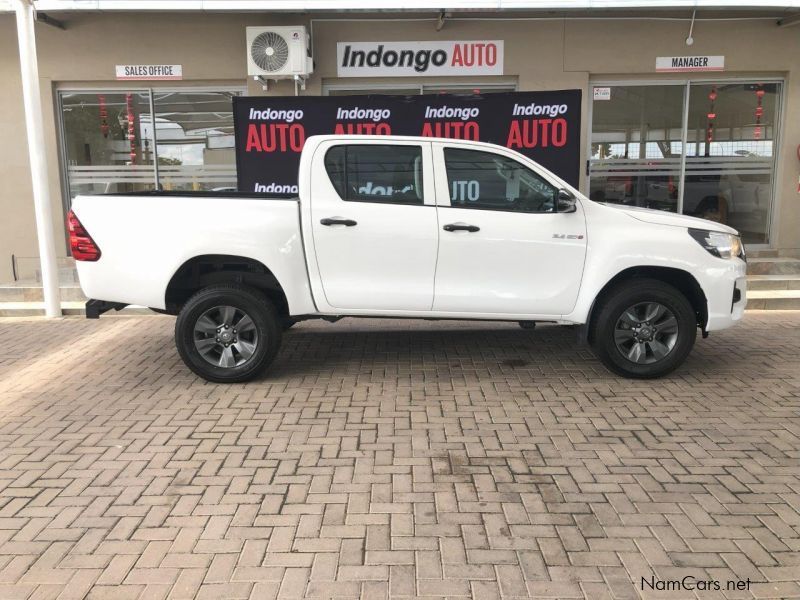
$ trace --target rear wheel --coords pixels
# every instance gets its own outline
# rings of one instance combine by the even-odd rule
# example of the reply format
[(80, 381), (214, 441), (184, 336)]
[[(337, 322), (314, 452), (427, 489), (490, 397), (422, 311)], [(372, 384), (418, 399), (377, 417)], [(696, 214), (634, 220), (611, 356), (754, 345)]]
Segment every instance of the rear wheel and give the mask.
[(224, 383), (244, 382), (255, 377), (274, 360), (281, 343), (281, 322), (268, 298), (255, 289), (235, 284), (219, 284), (202, 289), (189, 299), (180, 311), (176, 324), (175, 337), (179, 353), (187, 366), (198, 375), (210, 381)]
[(593, 319), (590, 338), (595, 355), (613, 372), (630, 378), (654, 378), (664, 376), (679, 367), (688, 355), (696, 338), (697, 325), (695, 311), (685, 296), (675, 288), (658, 280), (648, 279), (638, 279), (622, 283), (602, 300)]

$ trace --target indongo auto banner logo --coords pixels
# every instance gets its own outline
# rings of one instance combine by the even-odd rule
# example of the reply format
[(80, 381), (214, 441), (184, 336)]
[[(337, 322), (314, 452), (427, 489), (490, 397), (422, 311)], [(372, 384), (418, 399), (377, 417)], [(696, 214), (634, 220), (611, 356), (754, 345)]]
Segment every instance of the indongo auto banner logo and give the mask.
[[(404, 135), (490, 142), (521, 152), (575, 186), (580, 182), (580, 142), (581, 90), (572, 89), (529, 92), (474, 93), (469, 95), (438, 94), (399, 96), (374, 95), (360, 96), (235, 96), (232, 100), (234, 121), (238, 188), (243, 191), (271, 194), (294, 194), (298, 184), (298, 168), (304, 143), (312, 135)], [(453, 192), (454, 196), (468, 201), (475, 198), (480, 189), (465, 179)], [(390, 193), (376, 184), (365, 188), (364, 194)]]
[(503, 75), (503, 41), (493, 40), (482, 41), (418, 41), (396, 42), (341, 42), (337, 44), (338, 77), (432, 76), (453, 75)]

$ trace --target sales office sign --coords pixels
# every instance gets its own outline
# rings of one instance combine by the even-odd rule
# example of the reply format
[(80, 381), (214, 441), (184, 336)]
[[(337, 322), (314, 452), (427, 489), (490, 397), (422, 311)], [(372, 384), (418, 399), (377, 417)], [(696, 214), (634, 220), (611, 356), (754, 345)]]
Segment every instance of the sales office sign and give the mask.
[(154, 65), (129, 64), (127, 65), (116, 65), (116, 80), (182, 80), (182, 65), (172, 65), (168, 64)]
[(337, 44), (338, 77), (442, 76), (471, 75), (503, 75), (503, 41), (495, 40), (483, 40), (481, 41), (418, 41), (396, 42), (341, 42)]

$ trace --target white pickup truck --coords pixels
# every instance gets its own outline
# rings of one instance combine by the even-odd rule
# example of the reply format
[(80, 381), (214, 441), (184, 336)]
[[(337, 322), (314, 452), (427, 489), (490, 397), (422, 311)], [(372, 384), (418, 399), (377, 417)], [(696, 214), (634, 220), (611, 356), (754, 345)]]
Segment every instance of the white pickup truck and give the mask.
[(725, 328), (741, 319), (746, 300), (744, 250), (736, 231), (718, 223), (657, 211), (617, 207), (596, 203), (526, 157), (500, 146), (445, 139), (381, 136), (321, 136), (309, 138), (302, 152), (299, 174), (299, 197), (285, 198), (236, 193), (154, 193), (77, 197), (69, 216), (70, 240), (90, 318), (131, 303), (177, 316), (175, 343), (186, 365), (200, 376), (215, 382), (240, 382), (253, 378), (276, 358), (283, 331), (297, 321), (312, 318), (334, 320), (346, 316), (520, 321), (524, 327), (539, 321), (581, 326), (582, 335), (609, 369), (626, 377), (649, 378), (668, 374), (682, 363), (693, 346), (698, 328), (704, 333)]

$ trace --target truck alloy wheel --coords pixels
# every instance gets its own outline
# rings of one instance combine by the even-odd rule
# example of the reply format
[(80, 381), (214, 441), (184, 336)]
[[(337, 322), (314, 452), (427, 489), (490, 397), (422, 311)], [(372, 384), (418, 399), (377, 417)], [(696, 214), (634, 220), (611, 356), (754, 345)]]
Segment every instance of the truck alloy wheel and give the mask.
[(210, 381), (223, 383), (242, 382), (253, 378), (273, 361), (281, 342), (281, 321), (269, 299), (257, 289), (235, 284), (221, 284), (203, 288), (188, 300), (180, 311), (176, 324), (175, 337), (177, 347), (182, 359), (193, 372)]
[(614, 333), (614, 337), (617, 350), (630, 361), (639, 364), (651, 364), (659, 361), (666, 357), (675, 347), (678, 337), (678, 328), (677, 321), (673, 313), (663, 305), (657, 302), (644, 302), (633, 305), (624, 311), (617, 321)]
[(689, 354), (696, 338), (697, 328), (697, 316), (689, 300), (676, 288), (659, 280), (636, 278), (621, 283), (604, 295), (593, 312), (589, 338), (594, 352), (607, 368), (619, 375), (634, 378), (654, 378), (663, 376), (671, 372), (681, 364)]
[(226, 305), (214, 307), (204, 312), (196, 321), (194, 327), (194, 339), (195, 347), (205, 360), (211, 364), (221, 367), (228, 368), (242, 365), (252, 358), (259, 343), (259, 336), (253, 320), (247, 313), (235, 307)]

